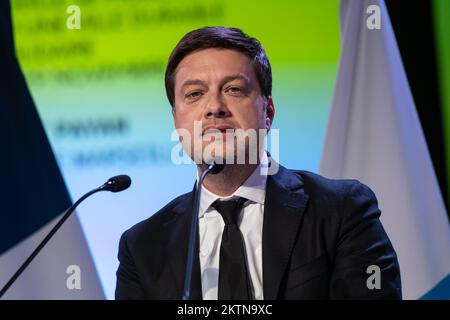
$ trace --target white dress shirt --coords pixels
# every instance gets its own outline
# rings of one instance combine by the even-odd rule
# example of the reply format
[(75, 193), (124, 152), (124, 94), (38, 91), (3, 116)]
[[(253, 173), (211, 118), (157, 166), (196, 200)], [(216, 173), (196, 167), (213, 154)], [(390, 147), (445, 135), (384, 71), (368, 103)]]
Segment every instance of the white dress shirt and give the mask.
[(265, 195), (268, 167), (268, 160), (265, 152), (260, 164), (243, 184), (231, 195), (226, 197), (222, 197), (213, 193), (202, 186), (201, 193), (199, 219), (199, 230), (200, 250), (199, 254), (201, 273), (202, 291), (203, 299), (208, 300), (216, 300), (218, 297), (218, 283), (220, 250), (222, 234), (224, 227), (224, 223), (220, 214), (211, 206), (217, 199), (226, 200), (237, 197), (242, 197), (249, 200), (244, 205), (242, 210), (238, 219), (238, 225), (243, 237), (247, 261), (247, 265), (251, 280), (252, 288), (252, 296), (257, 300), (263, 300), (262, 246), (262, 237), (263, 219)]

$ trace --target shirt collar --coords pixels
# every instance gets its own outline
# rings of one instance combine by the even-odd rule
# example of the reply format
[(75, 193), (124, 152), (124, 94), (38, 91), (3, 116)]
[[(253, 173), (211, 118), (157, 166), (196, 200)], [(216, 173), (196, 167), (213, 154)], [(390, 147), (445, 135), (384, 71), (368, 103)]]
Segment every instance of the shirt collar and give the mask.
[(237, 197), (242, 197), (256, 203), (264, 204), (268, 169), (269, 163), (266, 153), (264, 151), (261, 161), (252, 173), (238, 189), (230, 196), (222, 197), (208, 190), (202, 185), (201, 190), (200, 208), (199, 217), (202, 217), (204, 214), (217, 199), (226, 200)]

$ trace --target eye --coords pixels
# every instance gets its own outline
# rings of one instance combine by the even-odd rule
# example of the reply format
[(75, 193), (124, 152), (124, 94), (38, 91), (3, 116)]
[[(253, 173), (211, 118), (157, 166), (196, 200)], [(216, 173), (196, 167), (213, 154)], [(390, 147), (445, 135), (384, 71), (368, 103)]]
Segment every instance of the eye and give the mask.
[(202, 92), (198, 91), (194, 91), (187, 93), (185, 96), (186, 99), (191, 101), (194, 100), (198, 99), (202, 94)]
[(241, 95), (243, 92), (242, 88), (237, 86), (232, 86), (228, 88), (227, 89), (226, 91), (232, 94), (237, 95)]

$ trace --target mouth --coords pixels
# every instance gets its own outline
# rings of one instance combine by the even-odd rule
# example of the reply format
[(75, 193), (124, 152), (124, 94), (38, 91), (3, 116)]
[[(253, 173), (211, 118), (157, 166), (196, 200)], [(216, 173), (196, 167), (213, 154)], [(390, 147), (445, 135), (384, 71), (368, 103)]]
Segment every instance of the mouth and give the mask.
[(216, 132), (219, 131), (223, 134), (225, 134), (227, 130), (234, 130), (234, 128), (228, 125), (216, 125), (212, 126), (209, 126), (205, 128), (202, 132), (202, 135), (208, 134), (211, 133), (211, 134)]

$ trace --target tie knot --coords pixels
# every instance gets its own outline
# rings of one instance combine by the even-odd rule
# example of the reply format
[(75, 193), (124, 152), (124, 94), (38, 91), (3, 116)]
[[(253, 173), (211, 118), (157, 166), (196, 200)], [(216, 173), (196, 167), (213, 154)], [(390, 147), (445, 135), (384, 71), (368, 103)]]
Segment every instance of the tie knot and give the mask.
[(237, 224), (237, 220), (241, 209), (243, 205), (247, 200), (247, 199), (239, 197), (241, 198), (223, 201), (217, 200), (211, 206), (216, 209), (221, 215), (226, 225)]

